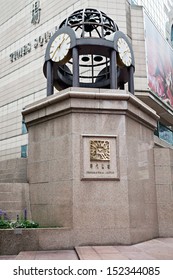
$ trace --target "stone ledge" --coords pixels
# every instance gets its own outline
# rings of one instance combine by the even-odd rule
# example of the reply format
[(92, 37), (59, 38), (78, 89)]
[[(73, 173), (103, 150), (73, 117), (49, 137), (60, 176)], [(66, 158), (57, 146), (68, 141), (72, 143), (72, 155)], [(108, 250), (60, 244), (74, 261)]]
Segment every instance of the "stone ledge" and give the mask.
[(125, 90), (98, 90), (98, 89), (90, 91), (87, 89), (70, 88), (65, 90), (58, 94), (53, 95), (43, 99), (28, 106), (26, 108), (22, 113), (24, 115), (27, 126), (44, 121), (47, 119), (55, 118), (55, 116), (58, 116), (71, 113), (98, 113), (119, 114), (125, 114), (132, 118), (136, 119), (140, 122), (144, 123), (153, 129), (156, 127), (156, 122), (159, 118), (155, 111), (148, 106), (136, 97)]

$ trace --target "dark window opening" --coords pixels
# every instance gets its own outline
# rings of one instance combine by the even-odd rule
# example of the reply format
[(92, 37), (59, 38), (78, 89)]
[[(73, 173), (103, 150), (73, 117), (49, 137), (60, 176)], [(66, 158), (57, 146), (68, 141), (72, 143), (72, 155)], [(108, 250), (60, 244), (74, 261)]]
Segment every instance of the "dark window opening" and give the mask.
[(154, 133), (156, 135), (161, 139), (165, 141), (171, 145), (173, 145), (173, 131), (169, 128), (159, 122), (157, 126), (157, 128)]
[(173, 25), (172, 23), (171, 32), (171, 42), (173, 42)]
[(21, 148), (21, 158), (27, 158), (27, 145), (22, 145)]
[(24, 120), (22, 120), (22, 134), (26, 134), (27, 132), (27, 130), (26, 125)]

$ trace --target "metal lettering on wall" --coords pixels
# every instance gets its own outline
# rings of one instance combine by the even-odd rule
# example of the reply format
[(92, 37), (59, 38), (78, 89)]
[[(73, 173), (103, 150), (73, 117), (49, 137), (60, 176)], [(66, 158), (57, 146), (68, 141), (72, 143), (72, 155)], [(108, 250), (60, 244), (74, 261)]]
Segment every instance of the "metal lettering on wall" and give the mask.
[[(10, 61), (13, 62), (17, 60), (22, 57), (31, 52), (32, 48), (36, 49), (40, 46), (41, 47), (48, 42), (51, 37), (52, 36), (54, 32), (50, 31), (51, 32), (46, 32), (42, 35), (41, 35), (34, 39), (33, 43), (30, 43), (32, 42), (26, 44), (22, 47), (15, 51), (10, 54)], [(55, 33), (57, 28), (58, 27), (55, 27)]]
[(21, 57), (25, 56), (26, 54), (31, 52), (31, 43), (29, 43), (25, 45), (16, 51), (10, 54), (10, 58), (11, 62), (12, 62), (20, 58)]
[(31, 23), (36, 24), (40, 22), (40, 13), (41, 15), (40, 1), (38, 0), (36, 2), (35, 0), (33, 4), (32, 5), (32, 16)]
[(100, 141), (102, 140), (97, 141), (91, 140), (90, 143), (90, 160), (93, 161), (109, 161), (110, 159), (110, 145), (109, 141)]
[[(56, 26), (50, 31), (48, 31), (34, 39), (33, 42), (29, 42), (24, 45), (18, 49), (11, 53), (10, 52), (9, 58), (10, 56), (10, 61), (13, 62), (26, 55), (32, 51), (32, 49), (38, 49), (36, 48), (41, 47), (45, 44), (48, 43), (49, 40), (52, 36), (57, 30), (57, 26)], [(39, 0), (32, 2), (31, 17), (31, 23), (35, 25), (39, 23), (40, 21), (41, 11), (41, 7), (40, 0)]]

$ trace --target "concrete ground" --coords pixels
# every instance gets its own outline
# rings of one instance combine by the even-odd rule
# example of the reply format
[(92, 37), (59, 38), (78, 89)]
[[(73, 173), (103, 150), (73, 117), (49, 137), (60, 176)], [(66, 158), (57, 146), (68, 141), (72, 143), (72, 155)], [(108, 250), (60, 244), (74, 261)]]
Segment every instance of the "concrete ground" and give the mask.
[(8, 255), (0, 256), (0, 260), (173, 260), (173, 238), (158, 238), (133, 245), (125, 246), (80, 246), (70, 250), (64, 250), (42, 251), (25, 251), (21, 252), (17, 255)]

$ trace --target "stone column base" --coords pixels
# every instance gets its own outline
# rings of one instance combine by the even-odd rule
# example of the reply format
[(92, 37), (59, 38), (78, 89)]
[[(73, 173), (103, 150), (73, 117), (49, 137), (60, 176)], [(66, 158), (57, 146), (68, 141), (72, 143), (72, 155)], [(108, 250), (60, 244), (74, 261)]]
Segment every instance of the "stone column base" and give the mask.
[(123, 90), (106, 90), (74, 88), (70, 88), (57, 94), (30, 105), (23, 112), (29, 133), (28, 162), (28, 176), (30, 187), (30, 198), (32, 218), (44, 226), (60, 226), (69, 228), (69, 238), (73, 246), (84, 244), (130, 244), (153, 238), (158, 236), (157, 202), (154, 175), (153, 149), (154, 143), (154, 130), (158, 117), (154, 111), (134, 96)]

